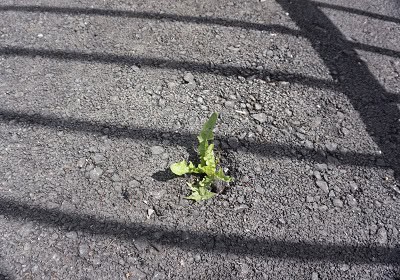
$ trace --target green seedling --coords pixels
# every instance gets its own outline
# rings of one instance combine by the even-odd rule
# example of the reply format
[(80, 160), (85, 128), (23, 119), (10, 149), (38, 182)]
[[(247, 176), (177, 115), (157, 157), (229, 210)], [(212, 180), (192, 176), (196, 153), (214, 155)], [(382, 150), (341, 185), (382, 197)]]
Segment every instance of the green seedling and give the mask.
[(196, 166), (191, 162), (187, 162), (186, 160), (172, 164), (170, 168), (173, 173), (179, 176), (186, 174), (197, 174), (201, 177), (193, 183), (187, 183), (192, 192), (190, 196), (186, 197), (186, 199), (190, 199), (195, 201), (206, 200), (211, 198), (217, 194), (211, 191), (212, 185), (216, 180), (221, 180), (227, 182), (231, 182), (232, 178), (225, 175), (221, 167), (218, 167), (218, 161), (215, 156), (214, 151), (214, 145), (212, 142), (214, 138), (213, 130), (215, 126), (218, 117), (218, 113), (213, 113), (206, 123), (204, 125), (200, 133), (197, 137), (199, 142), (198, 149), (198, 154), (201, 162)]

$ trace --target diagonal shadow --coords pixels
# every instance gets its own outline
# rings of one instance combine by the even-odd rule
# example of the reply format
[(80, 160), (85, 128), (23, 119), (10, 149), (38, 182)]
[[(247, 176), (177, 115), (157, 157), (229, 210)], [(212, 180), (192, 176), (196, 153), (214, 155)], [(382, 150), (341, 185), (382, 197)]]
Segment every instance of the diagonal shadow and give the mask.
[(400, 265), (400, 249), (371, 245), (329, 244), (322, 244), (306, 242), (298, 242), (277, 240), (265, 238), (249, 238), (234, 234), (229, 235), (171, 229), (160, 226), (137, 223), (125, 223), (109, 220), (99, 220), (92, 216), (83, 214), (66, 213), (59, 210), (50, 210), (35, 206), (29, 205), (6, 198), (0, 198), (0, 214), (15, 220), (27, 220), (37, 222), (43, 225), (60, 228), (65, 231), (77, 231), (96, 235), (111, 236), (123, 240), (131, 241), (138, 238), (146, 238), (150, 243), (170, 247), (178, 247), (185, 250), (199, 250), (220, 253), (230, 253), (239, 255), (269, 258), (292, 259), (304, 262), (311, 262), (328, 261), (336, 263), (345, 262), (366, 264), (370, 263)]
[[(126, 138), (150, 141), (160, 141), (162, 134), (167, 133), (169, 134), (170, 145), (178, 145), (186, 148), (190, 155), (197, 142), (197, 136), (189, 133), (182, 133), (145, 128), (138, 128), (127, 126), (119, 126), (107, 123), (94, 121), (80, 120), (71, 118), (67, 119), (56, 117), (16, 112), (4, 109), (0, 109), (0, 122), (6, 123), (12, 120), (16, 120), (20, 123), (30, 124), (40, 126), (56, 129), (63, 129), (80, 132), (101, 133), (105, 128), (109, 128), (110, 132), (109, 137)], [(280, 158), (295, 158), (322, 163), (327, 162), (325, 155), (308, 148), (300, 146), (292, 146), (275, 143), (271, 144), (255, 141), (247, 141), (243, 140), (242, 142), (249, 152), (267, 157)], [(338, 164), (347, 165), (376, 167), (375, 159), (375, 155), (353, 152), (338, 152), (331, 154), (338, 159)], [(218, 139), (227, 142), (229, 137), (221, 137), (217, 136)], [(293, 150), (297, 152), (294, 155)]]
[(275, 32), (296, 36), (301, 36), (301, 32), (281, 25), (271, 25), (255, 23), (244, 21), (228, 19), (208, 17), (203, 17), (182, 15), (163, 13), (117, 10), (113, 10), (94, 8), (64, 7), (29, 5), (20, 6), (14, 5), (0, 5), (0, 11), (32, 12), (42, 12), (59, 14), (80, 15), (95, 15), (111, 17), (134, 18), (156, 20), (175, 21), (207, 25), (216, 25), (228, 27), (234, 27), (251, 30)]
[(353, 8), (347, 7), (345, 7), (338, 5), (326, 3), (315, 1), (311, 1), (311, 3), (318, 7), (327, 8), (354, 14), (368, 17), (376, 19), (400, 24), (400, 19), (398, 18), (393, 17), (379, 14), (361, 10)]
[(277, 0), (284, 10), (289, 13), (290, 17), (300, 28), (331, 72), (335, 71), (342, 75), (341, 83), (338, 85), (350, 101), (361, 117), (366, 127), (367, 132), (376, 139), (375, 141), (381, 150), (386, 162), (395, 172), (396, 178), (399, 179), (400, 173), (400, 153), (399, 144), (400, 140), (398, 136), (400, 129), (399, 125), (400, 113), (395, 103), (386, 98), (387, 92), (374, 76), (369, 70), (367, 64), (360, 59), (352, 47), (351, 43), (342, 39), (343, 35), (324, 13), (308, 0), (298, 0), (294, 1), (286, 0)]

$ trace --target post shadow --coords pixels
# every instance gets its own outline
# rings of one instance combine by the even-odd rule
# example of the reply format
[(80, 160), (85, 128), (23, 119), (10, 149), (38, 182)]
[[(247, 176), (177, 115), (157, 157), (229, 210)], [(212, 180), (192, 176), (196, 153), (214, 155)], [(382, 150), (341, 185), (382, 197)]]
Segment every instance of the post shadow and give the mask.
[(340, 31), (324, 13), (312, 2), (308, 0), (298, 0), (294, 1), (286, 0), (277, 0), (277, 1), (302, 31), (331, 72), (338, 72), (342, 78), (338, 86), (342, 92), (346, 95), (354, 107), (358, 112), (364, 123), (367, 131), (373, 138), (381, 150), (386, 163), (395, 173), (396, 179), (399, 180), (400, 172), (400, 140), (399, 136), (400, 130), (400, 112), (396, 105), (391, 98), (388, 98), (389, 94), (369, 70), (367, 64), (359, 58), (351, 43), (344, 39), (344, 35)]

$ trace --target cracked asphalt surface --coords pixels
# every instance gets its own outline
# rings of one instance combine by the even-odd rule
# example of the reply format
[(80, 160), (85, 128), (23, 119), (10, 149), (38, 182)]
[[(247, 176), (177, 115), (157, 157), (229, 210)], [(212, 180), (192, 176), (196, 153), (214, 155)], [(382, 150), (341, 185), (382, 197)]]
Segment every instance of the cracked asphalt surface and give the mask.
[[(2, 0), (0, 8), (0, 279), (374, 279), (400, 279), (400, 35), (400, 2), (395, 0), (329, 1), (290, 0), (234, 1), (129, 1), (43, 0), (38, 3)], [(184, 178), (173, 177), (168, 168), (173, 162), (195, 157), (196, 135), (212, 112), (220, 112), (216, 130), (216, 146), (222, 165), (235, 180), (223, 193), (208, 201), (193, 203), (184, 199), (188, 192)]]

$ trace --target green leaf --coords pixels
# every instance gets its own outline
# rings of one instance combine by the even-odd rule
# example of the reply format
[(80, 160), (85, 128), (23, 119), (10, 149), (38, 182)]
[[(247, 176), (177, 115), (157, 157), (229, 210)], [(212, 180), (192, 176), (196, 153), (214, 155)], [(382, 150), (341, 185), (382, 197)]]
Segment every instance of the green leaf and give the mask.
[(191, 195), (186, 197), (186, 199), (188, 199), (193, 200), (197, 202), (202, 200), (206, 200), (211, 198), (215, 196), (216, 194), (210, 191), (206, 188), (201, 186), (195, 187), (192, 185), (191, 187), (192, 193)]
[(193, 167), (193, 164), (191, 163), (188, 165), (184, 159), (183, 161), (175, 163), (170, 166), (171, 171), (175, 174), (179, 176), (186, 174), (190, 172), (190, 168), (191, 164)]
[(231, 182), (232, 180), (232, 178), (228, 176), (225, 175), (221, 167), (215, 174), (215, 177), (223, 181), (227, 182)]
[(214, 180), (213, 178), (209, 176), (205, 176), (199, 183), (199, 186), (203, 188), (210, 189), (212, 184)]
[(205, 141), (209, 141), (214, 139), (213, 130), (215, 126), (218, 117), (218, 113), (214, 112), (204, 125), (198, 137), (197, 137), (199, 141), (200, 144)]
[(198, 152), (200, 159), (201, 162), (199, 163), (202, 165), (206, 165), (206, 163), (204, 159), (204, 158), (206, 154), (206, 152), (209, 146), (208, 143), (208, 141), (202, 141), (201, 143), (200, 141), (198, 148)]
[(184, 197), (189, 200), (193, 200), (197, 202), (202, 200), (202, 198), (198, 192), (193, 192), (190, 196)]
[(195, 167), (193, 163), (191, 162), (189, 162), (189, 173), (204, 173), (200, 165), (197, 166), (199, 167)]
[(211, 198), (215, 196), (216, 194), (212, 192), (206, 188), (204, 188), (200, 187), (199, 189), (199, 193), (202, 200), (206, 200)]
[(216, 166), (216, 162), (213, 149), (214, 149), (214, 144), (210, 144), (207, 149), (204, 156), (204, 161), (205, 161), (207, 166), (211, 166), (215, 168)]

